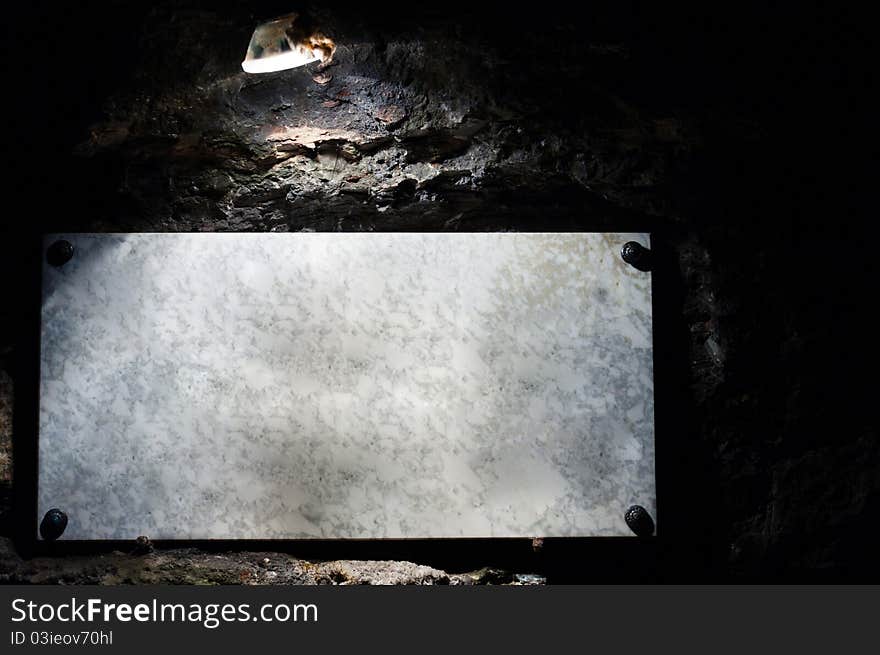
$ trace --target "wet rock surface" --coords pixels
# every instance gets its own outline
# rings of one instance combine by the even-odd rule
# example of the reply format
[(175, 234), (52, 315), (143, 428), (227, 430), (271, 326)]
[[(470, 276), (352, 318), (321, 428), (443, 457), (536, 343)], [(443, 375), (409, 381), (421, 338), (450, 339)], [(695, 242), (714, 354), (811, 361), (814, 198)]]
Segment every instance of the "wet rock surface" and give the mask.
[[(161, 1), (137, 8), (111, 2), (73, 16), (44, 12), (40, 18), (65, 24), (54, 47), (103, 65), (86, 73), (47, 67), (10, 73), (9, 85), (34, 105), (5, 121), (19, 160), (14, 194), (27, 202), (3, 240), (2, 276), (9, 281), (21, 276), (25, 231), (497, 230), (654, 230), (663, 246), (672, 288), (657, 308), (673, 373), (667, 380), (673, 406), (658, 442), (659, 521), (656, 545), (608, 565), (548, 546), (541, 560), (554, 580), (877, 580), (880, 512), (880, 454), (873, 404), (870, 303), (877, 260), (852, 256), (853, 244), (865, 241), (856, 198), (868, 185), (856, 155), (843, 150), (856, 140), (858, 69), (827, 62), (852, 60), (829, 52), (859, 39), (829, 39), (828, 24), (847, 34), (859, 33), (852, 17), (801, 12), (797, 30), (783, 9), (740, 7), (734, 16), (665, 9), (628, 13), (623, 9), (547, 7), (531, 16), (464, 5), (314, 9), (339, 46), (333, 64), (251, 77), (238, 66), (256, 20), (290, 10), (279, 3)], [(261, 582), (314, 582), (320, 574), (288, 557), (277, 570), (260, 566), (272, 554), (159, 551), (140, 559), (116, 555), (18, 560), (6, 544), (0, 574), (19, 581), (239, 581), (244, 572)], [(23, 303), (18, 284), (4, 290), (0, 339), (0, 524), (11, 535), (11, 413), (14, 385), (15, 328)], [(329, 580), (458, 581), (453, 575), (401, 563), (316, 565)], [(31, 37), (24, 31), (8, 38), (22, 48)], [(492, 557), (479, 557), (469, 568), (493, 567)], [(99, 26), (128, 24), (124, 35)], [(100, 58), (120, 47), (128, 56)]]

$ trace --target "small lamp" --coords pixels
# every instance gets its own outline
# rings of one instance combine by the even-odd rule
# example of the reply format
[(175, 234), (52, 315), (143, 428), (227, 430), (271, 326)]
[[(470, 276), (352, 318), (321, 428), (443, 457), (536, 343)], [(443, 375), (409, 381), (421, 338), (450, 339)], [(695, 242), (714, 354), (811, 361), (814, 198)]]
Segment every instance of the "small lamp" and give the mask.
[(295, 12), (260, 24), (256, 27), (250, 41), (242, 67), (246, 73), (268, 73), (298, 67), (315, 61), (330, 62), (335, 51), (335, 45), (333, 41), (313, 28), (308, 20)]

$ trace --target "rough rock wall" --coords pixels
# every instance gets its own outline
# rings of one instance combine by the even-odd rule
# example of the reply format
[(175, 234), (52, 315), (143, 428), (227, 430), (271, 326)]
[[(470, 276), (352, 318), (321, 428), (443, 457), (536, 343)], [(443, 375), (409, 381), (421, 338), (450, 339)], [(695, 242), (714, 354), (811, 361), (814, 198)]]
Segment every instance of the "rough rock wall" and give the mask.
[[(165, 7), (146, 14), (136, 65), (127, 84), (105, 106), (106, 113), (76, 148), (80, 193), (93, 214), (88, 224), (109, 229), (198, 230), (263, 230), (480, 229), (585, 225), (614, 219), (625, 207), (653, 213), (661, 197), (652, 191), (693, 147), (699, 136), (670, 113), (646, 111), (631, 104), (598, 79), (584, 79), (585, 70), (626, 75), (629, 53), (623, 44), (580, 44), (577, 27), (553, 25), (506, 46), (490, 28), (485, 34), (479, 25), (458, 26), (454, 14), (420, 26), (385, 24), (381, 17), (327, 15), (323, 22), (339, 43), (332, 65), (251, 76), (240, 71), (241, 49), (256, 18), (239, 10), (222, 12)], [(503, 23), (494, 29), (516, 29)]]
[[(668, 308), (672, 337), (679, 339), (676, 417), (660, 448), (664, 537), (649, 549), (617, 554), (618, 568), (588, 561), (603, 549), (565, 558), (560, 580), (840, 579), (878, 574), (873, 523), (880, 514), (880, 459), (868, 388), (854, 382), (871, 367), (852, 350), (831, 345), (849, 342), (873, 264), (862, 260), (855, 272), (845, 252), (850, 234), (842, 222), (814, 220), (831, 202), (823, 190), (837, 181), (826, 162), (827, 143), (809, 127), (828, 101), (812, 90), (840, 73), (823, 67), (812, 41), (830, 18), (819, 16), (790, 34), (784, 18), (765, 8), (734, 17), (655, 11), (546, 8), (529, 15), (465, 5), (314, 9), (339, 45), (333, 64), (258, 76), (245, 75), (239, 65), (253, 24), (291, 8), (280, 5), (167, 1), (135, 9), (111, 2), (90, 14), (52, 16), (72, 32), (56, 46), (71, 50), (84, 69), (22, 75), (23, 93), (45, 100), (10, 124), (26, 167), (19, 189), (44, 203), (20, 217), (33, 229), (98, 231), (305, 230), (619, 230), (636, 226), (663, 232), (679, 291)], [(12, 338), (5, 326), (16, 314), (15, 290), (10, 290), (0, 348), (0, 469), (8, 507)], [(6, 560), (12, 579), (51, 579), (57, 563)], [(15, 275), (16, 237), (8, 235), (5, 277)], [(103, 59), (102, 71), (89, 63), (116, 47), (127, 54)]]

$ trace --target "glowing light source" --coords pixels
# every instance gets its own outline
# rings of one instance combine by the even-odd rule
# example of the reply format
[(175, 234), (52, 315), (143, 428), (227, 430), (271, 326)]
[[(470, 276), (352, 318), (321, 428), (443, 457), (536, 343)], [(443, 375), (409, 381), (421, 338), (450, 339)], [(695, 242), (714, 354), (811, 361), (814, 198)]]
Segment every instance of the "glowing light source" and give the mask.
[(308, 21), (298, 14), (292, 13), (258, 25), (255, 29), (250, 41), (242, 67), (247, 73), (266, 73), (298, 67), (316, 61), (329, 62), (335, 51), (335, 45), (333, 41), (316, 30)]

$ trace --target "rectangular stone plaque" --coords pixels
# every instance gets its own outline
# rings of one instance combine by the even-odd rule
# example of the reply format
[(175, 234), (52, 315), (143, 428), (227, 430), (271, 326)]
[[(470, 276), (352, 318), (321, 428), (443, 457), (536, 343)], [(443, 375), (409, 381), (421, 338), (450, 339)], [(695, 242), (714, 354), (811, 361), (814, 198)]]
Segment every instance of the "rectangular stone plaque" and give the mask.
[(303, 233), (295, 234), (80, 234), (47, 236), (44, 245), (66, 238), (76, 248), (72, 260), (59, 267), (44, 264), (41, 341), (38, 519), (55, 506), (70, 517), (62, 539), (246, 539), (623, 536), (631, 534), (623, 519), (627, 507), (637, 503), (655, 515), (651, 276), (624, 264), (619, 253), (626, 240), (650, 245), (645, 234), (407, 233)]

